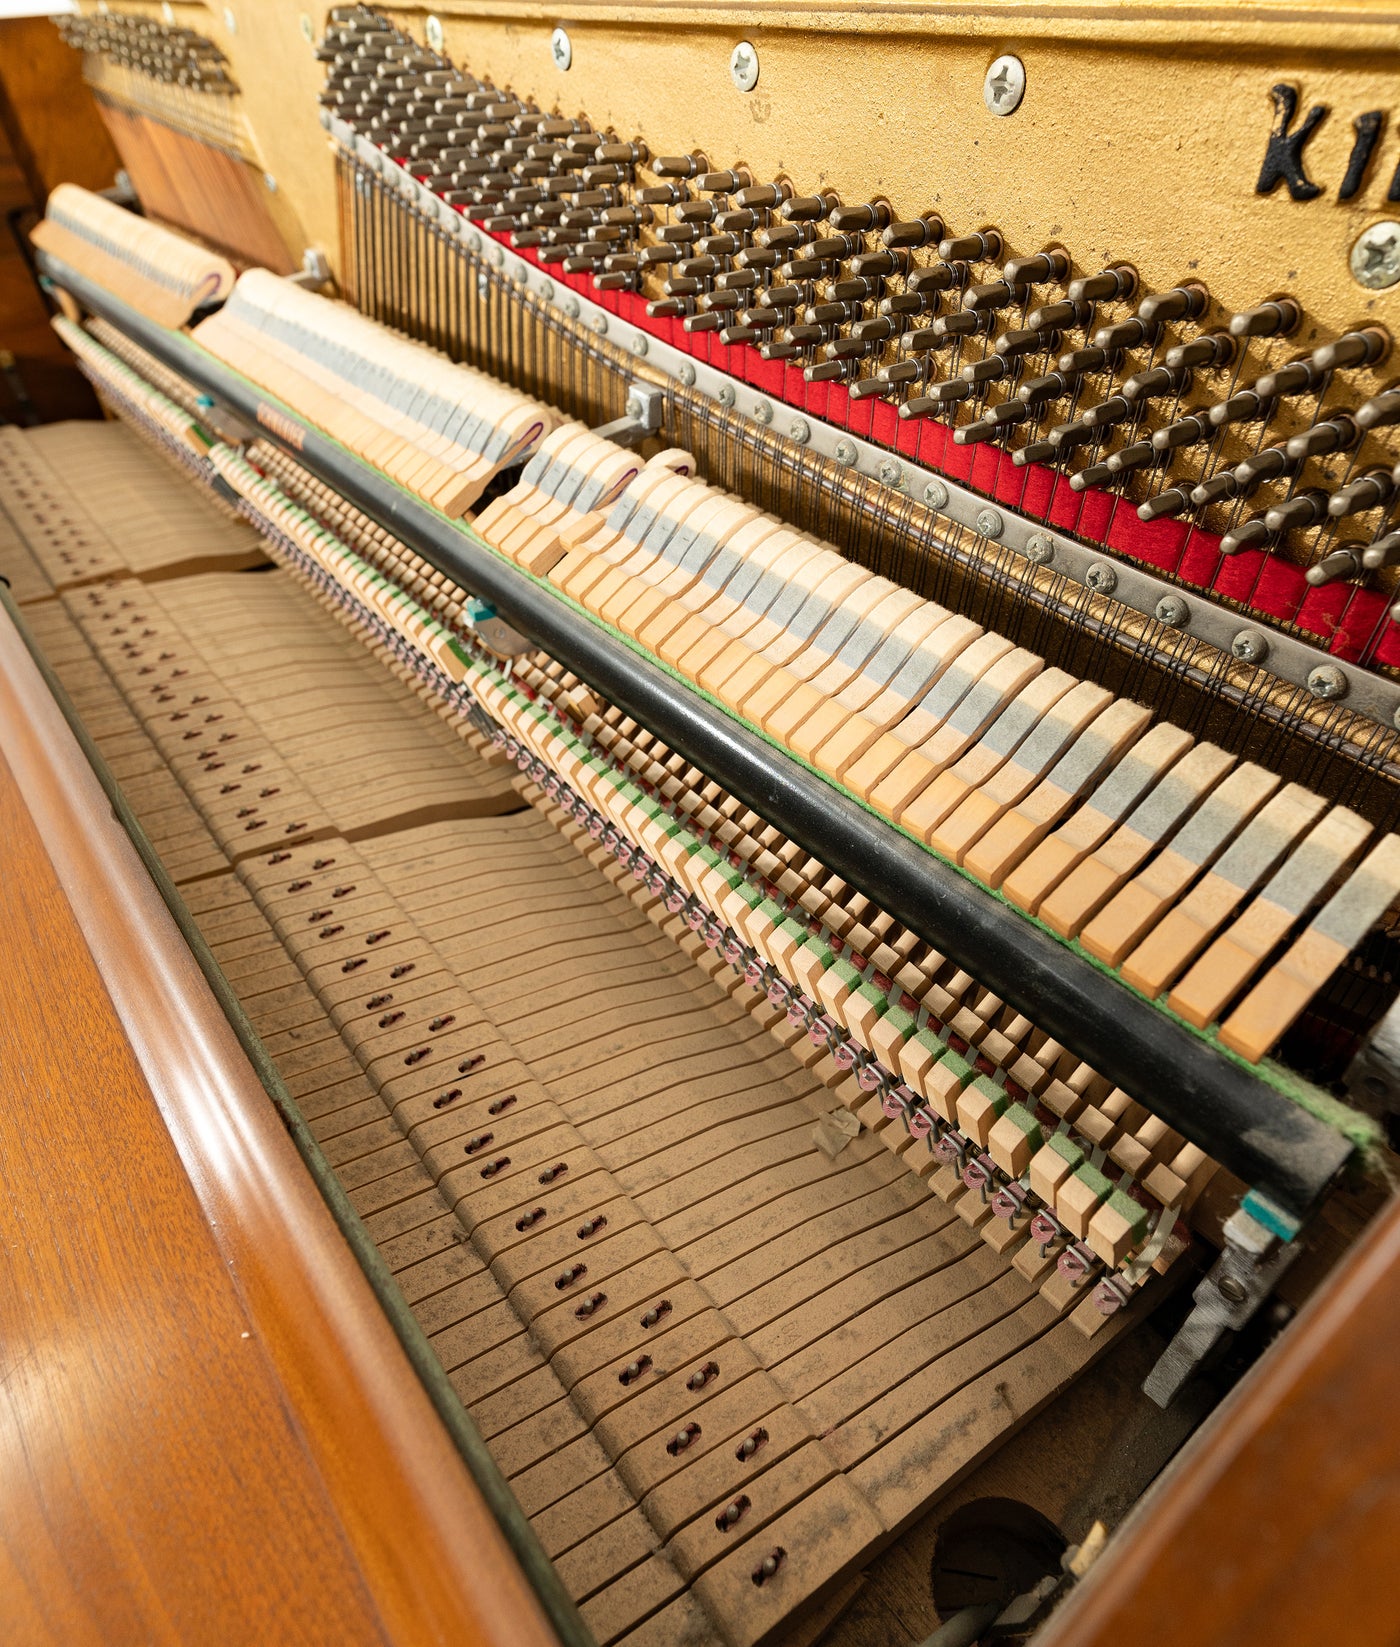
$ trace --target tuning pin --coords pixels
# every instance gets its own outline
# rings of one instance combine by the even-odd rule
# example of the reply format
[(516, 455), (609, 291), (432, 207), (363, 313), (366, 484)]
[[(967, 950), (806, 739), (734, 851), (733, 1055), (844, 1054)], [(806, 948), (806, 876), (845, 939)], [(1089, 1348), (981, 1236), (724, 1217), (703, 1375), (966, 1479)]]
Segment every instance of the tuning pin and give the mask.
[(747, 171), (729, 170), (705, 171), (694, 177), (694, 188), (708, 194), (730, 195), (741, 189), (751, 186), (752, 180)]
[(1235, 338), (1289, 336), (1297, 327), (1301, 318), (1301, 310), (1293, 299), (1285, 297), (1269, 301), (1253, 309), (1235, 314), (1229, 322), (1229, 334)]
[(1363, 545), (1349, 543), (1340, 545), (1305, 572), (1305, 580), (1310, 586), (1319, 587), (1337, 581), (1347, 580), (1357, 577), (1364, 570), (1364, 558)]
[(1006, 280), (970, 285), (962, 294), (962, 305), (964, 309), (975, 312), (1000, 309), (1016, 299), (1016, 291)]
[(1128, 418), (1134, 410), (1133, 404), (1121, 395), (1114, 395), (1083, 413), (1082, 420), (1090, 429), (1104, 428)]
[(1194, 283), (1175, 288), (1163, 293), (1151, 294), (1141, 299), (1137, 312), (1139, 318), (1150, 325), (1196, 317), (1203, 313), (1208, 303), (1208, 294), (1203, 286)]
[(688, 179), (696, 177), (704, 170), (703, 161), (699, 156), (686, 155), (675, 157), (658, 157), (651, 164), (650, 170), (658, 177), (669, 178)]
[(759, 210), (770, 210), (780, 206), (791, 194), (789, 186), (782, 183), (767, 183), (747, 186), (737, 191), (735, 195), (735, 202), (738, 207)]
[(1113, 478), (1113, 472), (1106, 462), (1099, 462), (1079, 471), (1070, 477), (1069, 482), (1070, 488), (1077, 493), (1081, 493), (1093, 487), (1104, 485)]
[[(1028, 409), (1017, 402), (1009, 402), (990, 409), (981, 419), (953, 430), (953, 440), (956, 445), (963, 446), (984, 443), (996, 438), (1003, 432), (1003, 428), (1023, 419), (1028, 415)], [(1006, 413), (1004, 417), (994, 417), (992, 413)]]
[(1361, 433), (1352, 417), (1345, 413), (1339, 413), (1330, 419), (1316, 424), (1306, 431), (1288, 440), (1285, 450), (1291, 459), (1300, 462), (1310, 457), (1326, 455), (1348, 449), (1359, 441)]
[(1139, 505), (1136, 512), (1141, 520), (1149, 523), (1158, 519), (1175, 517), (1187, 511), (1191, 506), (1191, 495), (1181, 486), (1166, 489)]
[(1069, 260), (1063, 252), (1054, 250), (1030, 256), (1008, 259), (1003, 268), (1003, 277), (1012, 288), (1063, 280), (1069, 269)]
[(1161, 328), (1139, 317), (1135, 317), (1101, 328), (1095, 332), (1092, 341), (1095, 347), (1107, 351), (1114, 351), (1155, 345)]
[(838, 232), (859, 234), (882, 229), (889, 224), (892, 215), (888, 204), (881, 200), (865, 205), (832, 208), (827, 219)]
[(1400, 562), (1400, 530), (1391, 530), (1367, 545), (1362, 552), (1362, 563), (1364, 568), (1370, 570), (1380, 569)]
[(817, 232), (811, 223), (779, 223), (766, 226), (755, 231), (754, 241), (757, 246), (771, 249), (781, 254), (790, 254), (815, 239)]
[(1310, 357), (1310, 363), (1320, 374), (1343, 368), (1378, 364), (1388, 352), (1391, 343), (1388, 335), (1377, 328), (1366, 328), (1343, 336), (1315, 350)]
[(1067, 299), (1039, 306), (1027, 313), (1026, 327), (1033, 330), (1053, 328), (1068, 329), (1087, 325), (1092, 316), (1092, 305)]
[(996, 354), (991, 354), (978, 361), (963, 366), (959, 374), (963, 380), (975, 386), (1002, 379), (1008, 375), (1012, 369), (1005, 358)]
[(1304, 529), (1315, 525), (1327, 517), (1330, 494), (1321, 489), (1310, 489), (1297, 494), (1285, 502), (1268, 510), (1265, 515), (1265, 523), (1271, 533), (1280, 534), (1286, 531)]
[(1140, 441), (1109, 455), (1105, 461), (1111, 475), (1118, 477), (1155, 462), (1159, 454), (1150, 441)]
[(965, 265), (956, 263), (948, 264), (941, 263), (932, 267), (913, 270), (906, 279), (906, 291), (930, 303), (942, 292), (957, 288), (966, 282), (967, 270)]
[(1086, 347), (1066, 352), (1058, 358), (1057, 369), (1060, 373), (1073, 374), (1078, 378), (1107, 368), (1111, 361), (1111, 352), (1100, 347)]
[(1093, 440), (1094, 429), (1081, 418), (1052, 427), (1047, 434), (1047, 442), (1057, 457), (1065, 456), (1077, 447)]
[(1235, 466), (1233, 473), (1238, 489), (1236, 495), (1247, 496), (1259, 486), (1267, 481), (1278, 479), (1290, 474), (1299, 467), (1300, 460), (1290, 457), (1281, 444), (1268, 448)]
[(1396, 483), (1391, 473), (1383, 468), (1370, 470), (1342, 487), (1332, 495), (1327, 511), (1333, 518), (1340, 518), (1386, 504), (1395, 495)]
[(927, 358), (902, 360), (883, 367), (876, 374), (878, 380), (884, 384), (893, 387), (903, 384), (911, 384), (926, 381), (931, 371), (932, 364)]
[(1125, 400), (1139, 404), (1168, 395), (1179, 395), (1190, 385), (1191, 372), (1183, 370), (1174, 371), (1164, 366), (1154, 368), (1134, 374), (1123, 383), (1120, 393)]
[(1187, 343), (1175, 346), (1168, 350), (1164, 358), (1167, 367), (1173, 369), (1208, 369), (1229, 364), (1236, 352), (1237, 346), (1232, 337), (1224, 333), (1207, 333)]
[(1223, 536), (1219, 546), (1222, 553), (1232, 555), (1248, 548), (1263, 547), (1271, 540), (1272, 534), (1263, 516), (1255, 516), (1232, 529)]
[(1080, 381), (1077, 374), (1054, 372), (1023, 381), (1016, 390), (1017, 398), (1029, 408), (1043, 405), (1072, 393)]
[(972, 391), (970, 385), (960, 379), (955, 379), (932, 385), (926, 395), (909, 400), (902, 405), (899, 414), (901, 418), (910, 419), (936, 414), (946, 407), (969, 397)]
[(1001, 255), (1002, 241), (1000, 234), (994, 229), (983, 232), (956, 238), (948, 238), (941, 241), (938, 247), (938, 255), (945, 263), (995, 260)]
[(884, 246), (891, 249), (915, 249), (938, 242), (942, 238), (944, 226), (937, 216), (929, 216), (908, 221), (893, 222), (884, 228), (881, 238)]
[(1201, 510), (1214, 504), (1231, 500), (1240, 495), (1240, 484), (1232, 471), (1223, 471), (1194, 486), (1190, 495), (1193, 506)]
[(1207, 417), (1198, 411), (1183, 417), (1155, 432), (1151, 437), (1153, 448), (1159, 452), (1168, 452), (1212, 439), (1214, 431)]
[(634, 198), (637, 204), (646, 207), (674, 207), (691, 199), (688, 187), (684, 184), (668, 183), (636, 190)]
[(1212, 427), (1217, 429), (1228, 423), (1253, 421), (1267, 415), (1273, 402), (1252, 389), (1246, 389), (1211, 407), (1207, 415)]
[(1069, 302), (1074, 303), (1110, 303), (1117, 298), (1130, 298), (1138, 287), (1138, 278), (1127, 265), (1121, 264), (1114, 268), (1106, 268), (1096, 275), (1087, 275), (1069, 283)]
[(780, 209), (781, 216), (789, 223), (811, 223), (823, 220), (839, 204), (835, 196), (820, 195), (808, 197), (792, 197), (786, 200)]
[(860, 360), (853, 358), (827, 359), (827, 360), (804, 368), (804, 378), (810, 382), (837, 381), (854, 378), (861, 369)]
[(1400, 421), (1400, 386), (1382, 392), (1363, 404), (1354, 414), (1357, 425), (1363, 430), (1368, 430)]
[(1027, 354), (1053, 349), (1059, 341), (1059, 333), (1049, 328), (1028, 327), (1010, 329), (996, 338), (992, 346), (994, 353), (1007, 358), (1013, 358)]
[(969, 337), (980, 334), (988, 334), (995, 329), (995, 315), (990, 311), (979, 314), (963, 311), (935, 318), (929, 329), (936, 337), (947, 340)]

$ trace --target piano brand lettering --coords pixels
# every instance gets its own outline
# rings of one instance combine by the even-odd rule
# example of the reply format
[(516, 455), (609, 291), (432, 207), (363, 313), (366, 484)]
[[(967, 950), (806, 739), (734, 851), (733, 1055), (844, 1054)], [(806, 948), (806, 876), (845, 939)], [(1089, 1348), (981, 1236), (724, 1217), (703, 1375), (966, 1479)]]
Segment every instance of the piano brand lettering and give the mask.
[[(1305, 150), (1331, 111), (1327, 104), (1313, 103), (1299, 121), (1299, 90), (1289, 83), (1278, 83), (1269, 90), (1274, 116), (1255, 190), (1259, 195), (1271, 195), (1284, 183), (1293, 201), (1309, 201), (1324, 195), (1325, 187), (1308, 175)], [(1344, 174), (1338, 186), (1336, 198), (1343, 202), (1353, 199), (1365, 185), (1385, 123), (1385, 110), (1368, 110), (1353, 117), (1353, 142)], [(1387, 202), (1400, 202), (1400, 162), (1391, 177), (1385, 197)]]

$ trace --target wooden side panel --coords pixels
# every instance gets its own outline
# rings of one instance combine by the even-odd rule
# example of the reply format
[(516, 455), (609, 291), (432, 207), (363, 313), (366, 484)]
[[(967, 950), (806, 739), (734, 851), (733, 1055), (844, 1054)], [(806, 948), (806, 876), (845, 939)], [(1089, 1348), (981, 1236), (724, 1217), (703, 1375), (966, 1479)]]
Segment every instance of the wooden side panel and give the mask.
[(1391, 1201), (1253, 1377), (1238, 1389), (1155, 1492), (1145, 1500), (1089, 1580), (1037, 1639), (1037, 1647), (1218, 1647), (1254, 1641), (1293, 1647), (1319, 1642), (1392, 1644), (1400, 1640), (1395, 1599), (1395, 1555), (1400, 1546), (1400, 1421), (1394, 1401), (1395, 1368), (1400, 1352), (1400, 1201)]
[(50, 190), (65, 180), (97, 192), (111, 186), (119, 163), (117, 153), (98, 116), (94, 101), (82, 80), (80, 54), (64, 44), (51, 18), (36, 16), (0, 20), (0, 116), (40, 211)]

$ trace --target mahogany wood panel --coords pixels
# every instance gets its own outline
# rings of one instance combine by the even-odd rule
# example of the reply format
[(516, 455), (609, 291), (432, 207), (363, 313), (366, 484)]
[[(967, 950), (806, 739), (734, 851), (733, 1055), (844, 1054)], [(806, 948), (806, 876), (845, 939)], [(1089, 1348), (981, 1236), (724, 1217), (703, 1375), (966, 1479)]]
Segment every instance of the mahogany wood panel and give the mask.
[(0, 1611), (7, 1643), (431, 1642), (541, 1647), (554, 1639), (360, 1272), (8, 617), (0, 614), (0, 920), (0, 1184)]
[(40, 212), (50, 191), (63, 181), (74, 182), (95, 192), (112, 186), (120, 161), (82, 76), (82, 55), (64, 43), (50, 16), (0, 19), (0, 116)]
[[(38, 419), (95, 418), (100, 414), (94, 394), (49, 322), (49, 311), (19, 239), (41, 216), (48, 189), (66, 177), (95, 189), (109, 187), (119, 162), (80, 73), (80, 55), (63, 45), (50, 17), (0, 20), (0, 240), (0, 347), (15, 355), (15, 369)], [(30, 411), (15, 394), (11, 376), (0, 377), (0, 419), (23, 423)]]
[(1392, 1200), (1258, 1369), (1231, 1397), (1123, 1530), (1090, 1578), (1037, 1639), (1037, 1647), (1241, 1647), (1258, 1642), (1277, 1647), (1389, 1647), (1400, 1640), (1396, 1577), (1400, 1548), (1400, 1415), (1395, 1396), (1396, 1365), (1400, 1360), (1400, 1200)]

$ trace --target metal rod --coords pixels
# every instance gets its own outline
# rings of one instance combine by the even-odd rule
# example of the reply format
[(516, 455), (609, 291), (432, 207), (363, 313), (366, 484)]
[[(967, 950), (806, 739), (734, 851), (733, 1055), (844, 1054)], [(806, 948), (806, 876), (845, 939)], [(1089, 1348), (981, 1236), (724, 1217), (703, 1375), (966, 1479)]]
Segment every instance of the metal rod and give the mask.
[(460, 584), (493, 603), (514, 626), (898, 920), (943, 953), (1292, 1218), (1303, 1219), (1349, 1157), (1353, 1146), (1342, 1133), (1090, 962), (1017, 910), (891, 826), (496, 554), (462, 526), (449, 521), (306, 424), (300, 440), (276, 433), (258, 414), (268, 397), (180, 334), (158, 326), (56, 260), (46, 259), (46, 273), (151, 354), (243, 416), (325, 482)]

